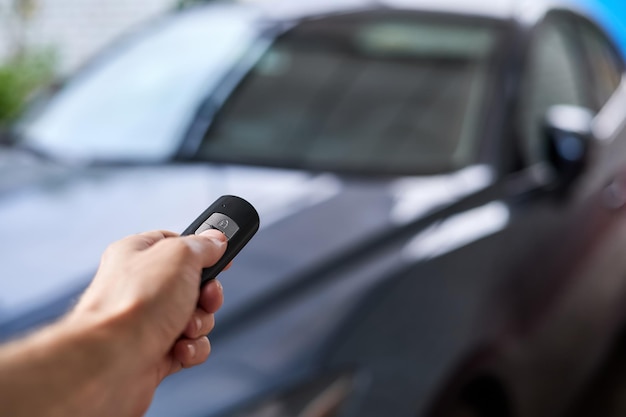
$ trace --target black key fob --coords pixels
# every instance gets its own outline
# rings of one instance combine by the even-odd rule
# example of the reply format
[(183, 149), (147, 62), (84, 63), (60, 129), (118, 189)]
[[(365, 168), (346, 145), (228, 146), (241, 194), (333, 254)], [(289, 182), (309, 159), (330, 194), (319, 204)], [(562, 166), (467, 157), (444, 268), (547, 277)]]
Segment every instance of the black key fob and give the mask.
[(224, 255), (214, 266), (204, 269), (202, 273), (201, 285), (205, 284), (210, 280), (215, 278), (241, 250), (249, 241), (258, 230), (260, 221), (257, 211), (248, 201), (236, 196), (227, 195), (219, 198), (210, 206), (184, 231), (182, 235), (198, 234), (209, 229), (216, 229), (220, 231), (227, 237), (228, 245)]

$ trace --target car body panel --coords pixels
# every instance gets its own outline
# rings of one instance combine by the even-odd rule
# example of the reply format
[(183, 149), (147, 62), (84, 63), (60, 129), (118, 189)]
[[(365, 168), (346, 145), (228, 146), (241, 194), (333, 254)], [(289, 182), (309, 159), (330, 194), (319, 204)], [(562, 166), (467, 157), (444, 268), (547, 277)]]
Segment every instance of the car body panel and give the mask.
[[(500, 23), (506, 32), (495, 56), (490, 86), (483, 99), (490, 107), (481, 114), (479, 142), (473, 162), (457, 169), (418, 175), (399, 175), (244, 165), (194, 159), (194, 152), (215, 117), (245, 80), (252, 63), (243, 59), (199, 105), (182, 145), (175, 160), (162, 164), (128, 164), (56, 168), (56, 164), (38, 166), (37, 176), (23, 175), (20, 187), (7, 187), (0, 197), (0, 235), (6, 243), (0, 275), (13, 277), (0, 292), (7, 294), (0, 320), (0, 336), (11, 336), (55, 318), (68, 308), (93, 272), (105, 243), (129, 233), (155, 228), (181, 230), (214, 199), (223, 194), (237, 194), (251, 201), (261, 215), (261, 230), (237, 258), (232, 268), (222, 275), (227, 302), (217, 316), (211, 361), (168, 378), (158, 390), (148, 416), (238, 416), (272, 401), (279, 405), (290, 392), (329, 374), (348, 374), (354, 379), (341, 416), (451, 416), (471, 383), (485, 374), (503, 388), (502, 398), (516, 417), (539, 417), (560, 414), (588, 381), (626, 319), (620, 306), (626, 294), (626, 262), (621, 250), (626, 245), (626, 138), (623, 112), (617, 111), (623, 99), (623, 84), (596, 117), (588, 164), (578, 180), (561, 189), (557, 172), (548, 160), (533, 161), (525, 152), (516, 122), (524, 91), (522, 82), (537, 27), (541, 27), (547, 5), (539, 2), (524, 15), (509, 1), (471, 6), (465, 2), (425, 3), (391, 0), (375, 5), (363, 1), (291, 3), (286, 6), (260, 5), (265, 18), (264, 39), (273, 39), (303, 21), (343, 15), (350, 11), (392, 13), (403, 10), (403, 16), (438, 15), (455, 3), (453, 20), (466, 13)], [(77, 288), (36, 309), (60, 282)], [(578, 16), (566, 7), (547, 16), (568, 19)], [(37, 293), (32, 290), (32, 277), (42, 277)], [(14, 170), (28, 169), (28, 160)]]
[[(24, 313), (51, 296), (51, 290), (60, 289), (59, 296), (69, 288), (81, 286), (89, 279), (101, 253), (109, 242), (139, 231), (161, 228), (180, 230), (219, 195), (233, 194), (244, 195), (257, 207), (262, 219), (262, 229), (270, 228), (272, 235), (266, 239), (262, 232), (242, 256), (246, 256), (234, 268), (240, 276), (258, 276), (254, 281), (241, 283), (236, 293), (272, 291), (272, 283), (279, 283), (330, 258), (338, 251), (345, 250), (385, 227), (391, 227), (450, 203), (488, 184), (489, 175), (485, 168), (475, 167), (447, 176), (376, 181), (372, 184), (344, 181), (334, 175), (262, 168), (197, 165), (83, 169), (21, 187), (20, 191), (5, 196), (0, 211), (0, 235), (14, 243), (3, 250), (2, 275), (14, 277), (3, 281), (5, 321)], [(40, 235), (50, 237), (62, 236), (63, 245), (51, 246), (48, 240), (24, 234), (25, 227), (21, 221), (25, 216), (32, 219), (30, 226), (36, 229)], [(350, 207), (368, 207), (368, 211), (346, 218), (341, 214), (342, 224), (322, 227), (334, 213), (343, 213)], [(293, 236), (293, 225), (301, 222), (321, 225), (316, 233)], [(67, 247), (74, 247), (73, 262), (62, 263), (50, 270), (49, 265), (66, 256)], [(28, 277), (41, 277), (34, 292)], [(273, 250), (281, 243), (288, 252), (283, 253)], [(295, 237), (300, 245), (288, 244)], [(233, 300), (224, 310), (238, 304)], [(27, 262), (34, 255), (38, 262)]]

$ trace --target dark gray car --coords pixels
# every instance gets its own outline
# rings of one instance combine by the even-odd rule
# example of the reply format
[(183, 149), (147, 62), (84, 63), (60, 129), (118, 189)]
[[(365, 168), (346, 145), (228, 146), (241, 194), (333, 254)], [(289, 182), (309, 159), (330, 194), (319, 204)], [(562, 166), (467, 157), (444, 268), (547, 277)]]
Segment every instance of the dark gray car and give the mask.
[(151, 228), (181, 230), (220, 194), (237, 194), (252, 202), (260, 212), (262, 229), (222, 277), (227, 301), (217, 318), (212, 357), (205, 365), (176, 374), (160, 387), (148, 415), (155, 416), (511, 416), (556, 416), (571, 409), (623, 330), (626, 287), (626, 159), (624, 62), (611, 41), (595, 23), (573, 9), (539, 4), (525, 8), (512, 3), (420, 2), (380, 1), (263, 3), (259, 5), (215, 4), (196, 8), (162, 19), (108, 51), (50, 96), (37, 103), (15, 129), (15, 153), (29, 151), (47, 160), (24, 160), (9, 172), (31, 172), (7, 183), (0, 197), (0, 218), (3, 336), (9, 336), (59, 316), (89, 279), (105, 244), (118, 237)]

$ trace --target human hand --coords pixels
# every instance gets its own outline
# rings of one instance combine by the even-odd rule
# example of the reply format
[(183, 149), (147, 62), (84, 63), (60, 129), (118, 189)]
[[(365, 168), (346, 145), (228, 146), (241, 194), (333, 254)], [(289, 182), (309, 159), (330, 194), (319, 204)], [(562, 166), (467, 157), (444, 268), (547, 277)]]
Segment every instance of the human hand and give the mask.
[[(100, 267), (92, 283), (68, 318), (68, 322), (77, 324), (90, 322), (111, 330), (111, 337), (117, 338), (124, 346), (115, 357), (124, 375), (114, 383), (124, 391), (124, 397), (138, 400), (124, 408), (132, 409), (131, 415), (142, 414), (148, 406), (154, 391), (163, 378), (181, 369), (199, 364), (206, 360), (210, 352), (210, 344), (206, 336), (214, 327), (214, 314), (223, 302), (222, 285), (216, 280), (211, 281), (200, 290), (200, 276), (202, 268), (214, 265), (224, 253), (227, 243), (224, 235), (216, 230), (209, 230), (197, 236), (178, 237), (175, 233), (159, 231), (144, 233), (128, 237), (109, 246), (103, 255)], [(129, 415), (117, 410), (114, 415)]]
[(201, 270), (216, 263), (226, 250), (226, 237), (215, 229), (198, 235), (180, 237), (172, 232), (148, 232), (126, 238), (111, 245), (104, 254), (96, 276), (74, 309), (60, 321), (36, 332), (28, 337), (0, 346), (0, 403), (6, 416), (114, 416), (127, 417), (140, 416), (147, 410), (157, 386), (166, 376), (183, 368), (196, 365), (206, 360), (210, 352), (210, 345), (206, 336), (214, 326), (213, 313), (223, 304), (222, 286), (215, 279), (200, 289)]

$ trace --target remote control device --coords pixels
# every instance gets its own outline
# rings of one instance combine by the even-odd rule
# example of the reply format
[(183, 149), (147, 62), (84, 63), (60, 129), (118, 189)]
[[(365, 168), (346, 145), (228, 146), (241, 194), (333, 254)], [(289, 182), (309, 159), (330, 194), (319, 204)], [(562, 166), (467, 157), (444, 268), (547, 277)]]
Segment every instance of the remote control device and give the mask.
[(215, 278), (241, 250), (249, 241), (258, 230), (260, 222), (258, 214), (254, 207), (247, 201), (237, 196), (227, 195), (219, 198), (210, 206), (184, 231), (182, 235), (198, 234), (209, 229), (217, 229), (225, 235), (228, 241), (228, 245), (225, 253), (215, 265), (204, 269), (202, 273), (201, 285), (205, 284), (210, 280)]

